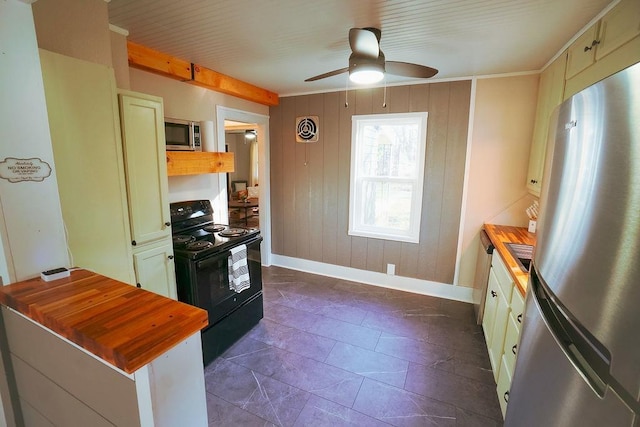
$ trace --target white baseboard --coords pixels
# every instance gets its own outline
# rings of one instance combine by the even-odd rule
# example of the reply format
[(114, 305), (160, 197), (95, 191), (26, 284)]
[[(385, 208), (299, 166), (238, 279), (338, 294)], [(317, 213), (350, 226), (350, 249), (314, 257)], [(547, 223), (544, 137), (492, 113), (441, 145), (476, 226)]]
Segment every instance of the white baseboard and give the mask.
[(473, 289), (454, 285), (406, 277), (391, 275), (313, 261), (280, 255), (272, 254), (271, 259), (271, 265), (316, 274), (393, 289), (469, 303), (473, 302), (472, 293)]

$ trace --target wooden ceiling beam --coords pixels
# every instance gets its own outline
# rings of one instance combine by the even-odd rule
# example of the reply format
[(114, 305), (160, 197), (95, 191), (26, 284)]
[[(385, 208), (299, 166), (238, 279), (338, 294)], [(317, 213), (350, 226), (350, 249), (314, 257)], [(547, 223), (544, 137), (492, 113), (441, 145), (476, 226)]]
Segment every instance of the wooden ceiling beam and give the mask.
[(275, 106), (279, 104), (279, 98), (277, 94), (245, 82), (196, 64), (192, 64), (193, 74), (193, 79), (190, 83), (251, 101), (270, 106)]
[(152, 49), (142, 45), (127, 41), (128, 61), (130, 66), (178, 80), (183, 81), (190, 81), (192, 78), (192, 70), (191, 63)]
[(128, 58), (130, 66), (209, 89), (265, 105), (274, 106), (279, 104), (279, 98), (277, 94), (199, 65), (191, 63), (127, 40)]

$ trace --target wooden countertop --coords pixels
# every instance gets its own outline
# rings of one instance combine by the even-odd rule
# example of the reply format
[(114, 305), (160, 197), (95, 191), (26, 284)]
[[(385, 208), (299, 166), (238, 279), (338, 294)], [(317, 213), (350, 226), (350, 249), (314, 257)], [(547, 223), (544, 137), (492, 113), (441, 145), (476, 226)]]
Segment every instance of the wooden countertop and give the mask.
[(491, 224), (485, 224), (484, 228), (496, 249), (504, 261), (520, 293), (524, 296), (526, 292), (528, 281), (528, 274), (522, 271), (512, 254), (505, 245), (505, 243), (514, 243), (531, 245), (536, 246), (536, 234), (528, 232), (527, 228), (521, 227), (507, 226)]
[(205, 310), (155, 294), (86, 270), (71, 271), (70, 277), (47, 282), (37, 278), (0, 287), (0, 302), (73, 342), (93, 354), (128, 373), (132, 373), (147, 364), (207, 325), (208, 317)]

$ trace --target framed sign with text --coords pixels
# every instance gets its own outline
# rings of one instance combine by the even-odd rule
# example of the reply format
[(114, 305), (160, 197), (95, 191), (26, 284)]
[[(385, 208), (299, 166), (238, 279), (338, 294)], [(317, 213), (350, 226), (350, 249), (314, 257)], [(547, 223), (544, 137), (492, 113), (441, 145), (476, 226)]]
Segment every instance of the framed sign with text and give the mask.
[(41, 182), (52, 174), (52, 168), (48, 163), (39, 158), (18, 159), (20, 158), (7, 157), (2, 161), (0, 161), (0, 178), (5, 179), (12, 183), (27, 181)]

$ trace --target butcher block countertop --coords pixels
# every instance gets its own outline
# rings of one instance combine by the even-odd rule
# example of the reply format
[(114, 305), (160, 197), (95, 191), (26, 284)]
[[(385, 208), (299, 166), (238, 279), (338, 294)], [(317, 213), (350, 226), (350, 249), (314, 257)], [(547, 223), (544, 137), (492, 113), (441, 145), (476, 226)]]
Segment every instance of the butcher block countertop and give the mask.
[(206, 311), (86, 270), (79, 269), (71, 272), (70, 277), (47, 282), (37, 278), (0, 287), (0, 303), (18, 312), (69, 340), (127, 373), (133, 373), (206, 326), (208, 322)]
[(523, 272), (510, 252), (505, 245), (505, 243), (512, 243), (532, 245), (536, 246), (536, 234), (528, 232), (527, 228), (521, 227), (507, 226), (491, 224), (485, 224), (484, 228), (496, 249), (504, 261), (520, 293), (524, 296), (526, 292), (528, 281), (528, 273)]

